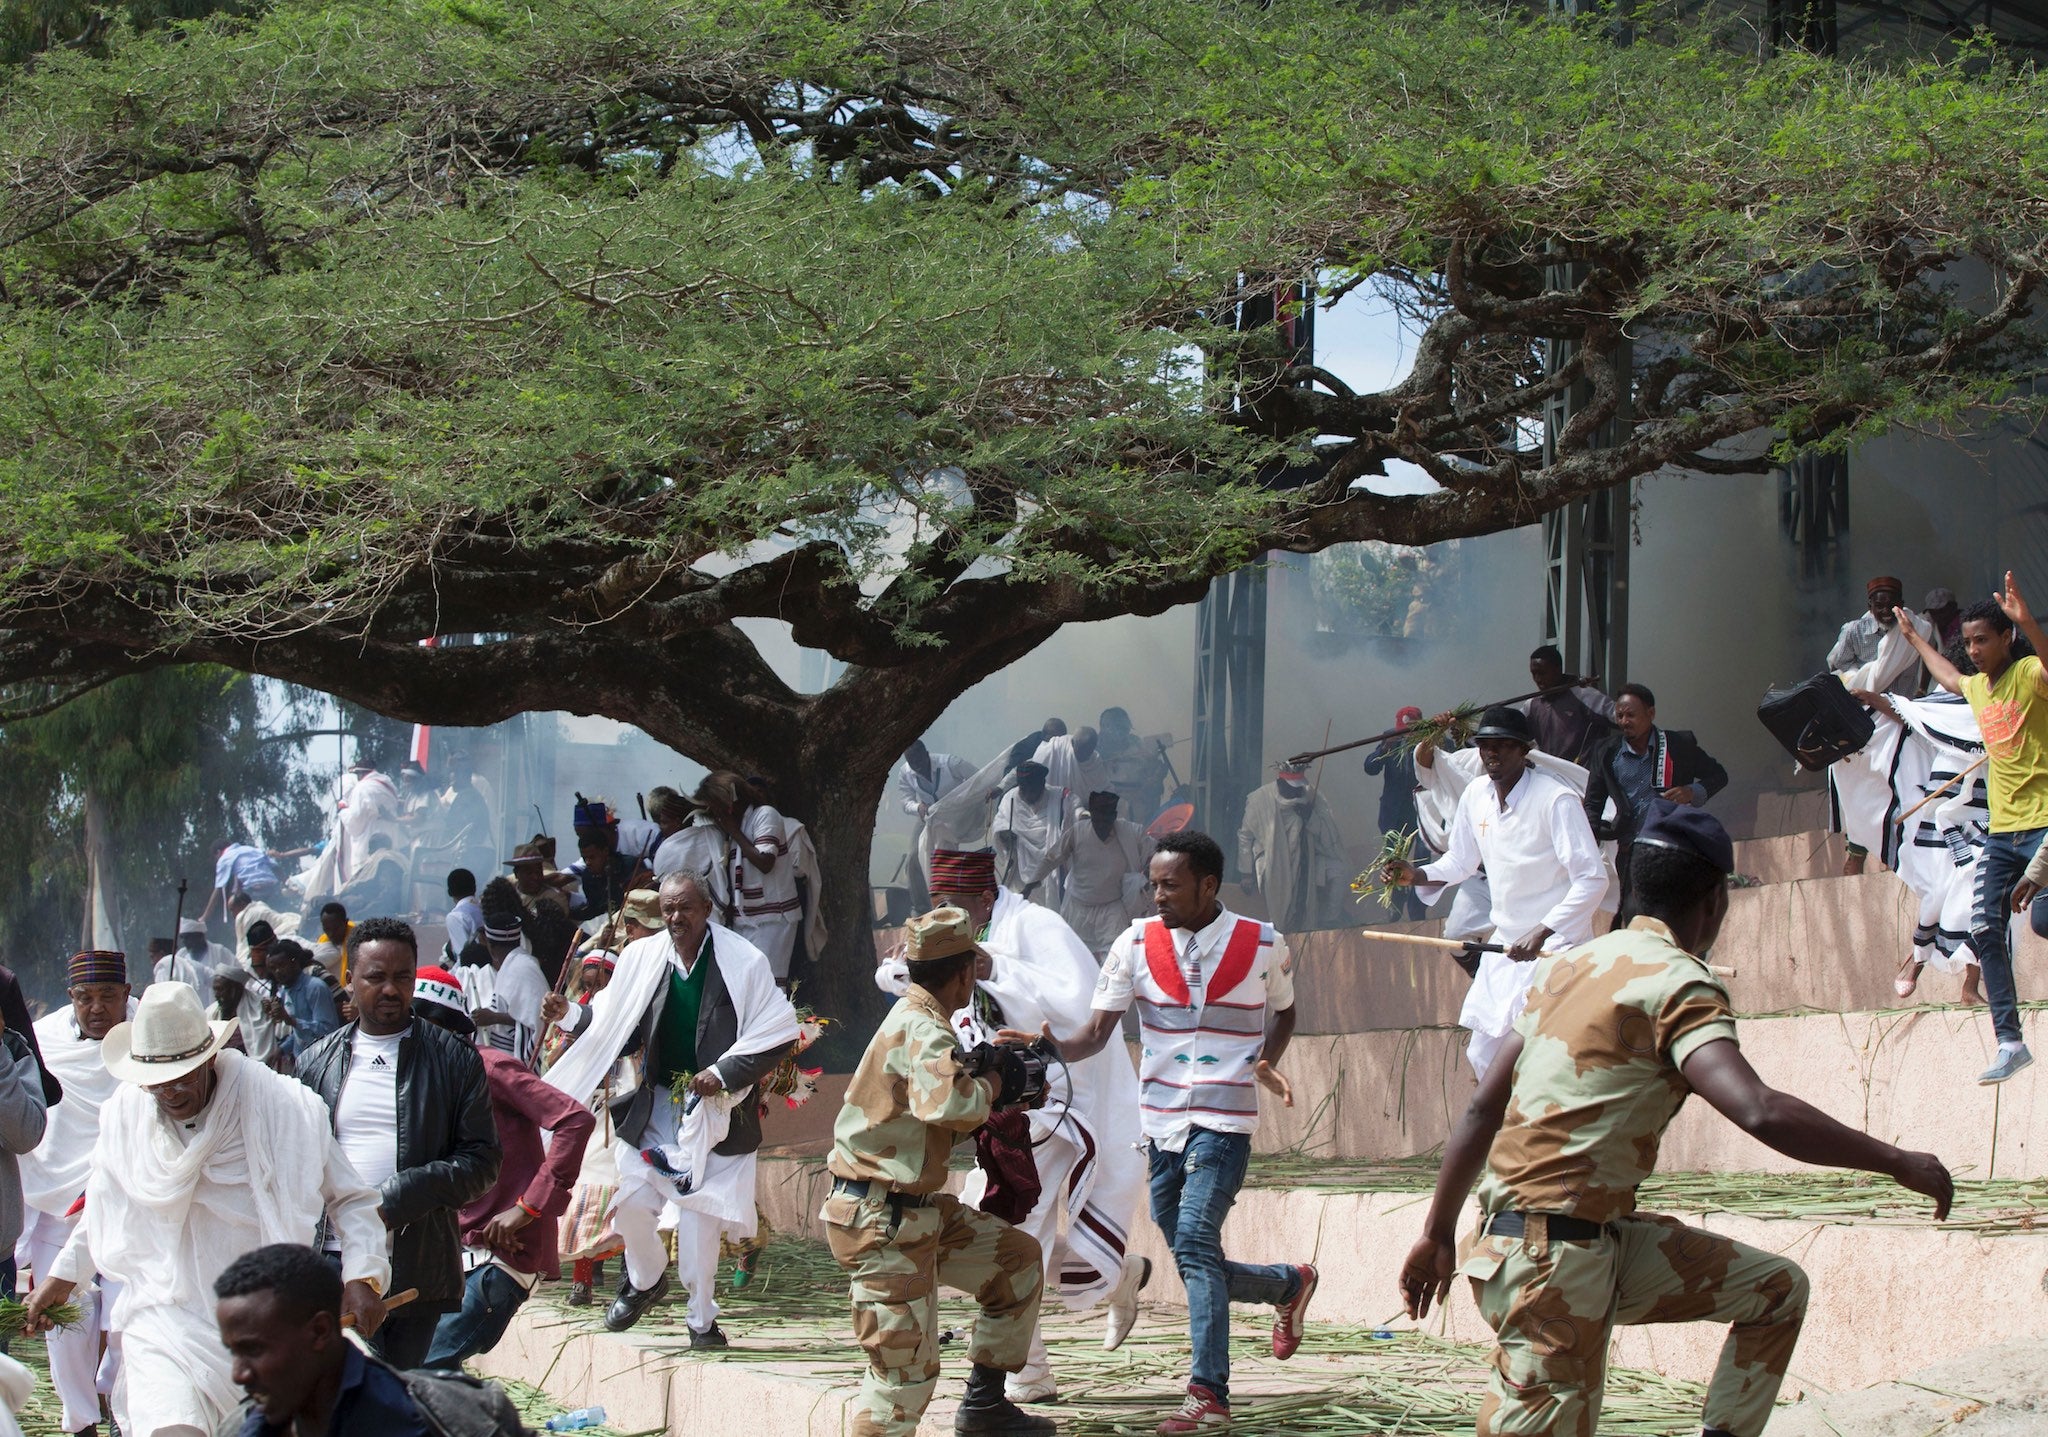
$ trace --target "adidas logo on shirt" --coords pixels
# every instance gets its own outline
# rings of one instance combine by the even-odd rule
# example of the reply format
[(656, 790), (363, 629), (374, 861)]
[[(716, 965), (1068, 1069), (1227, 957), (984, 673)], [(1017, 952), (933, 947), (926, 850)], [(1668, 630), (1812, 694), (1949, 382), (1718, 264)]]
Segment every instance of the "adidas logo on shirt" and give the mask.
[(375, 1056), (370, 1066), (380, 1068), (388, 1067), (389, 1065), (382, 1053)]

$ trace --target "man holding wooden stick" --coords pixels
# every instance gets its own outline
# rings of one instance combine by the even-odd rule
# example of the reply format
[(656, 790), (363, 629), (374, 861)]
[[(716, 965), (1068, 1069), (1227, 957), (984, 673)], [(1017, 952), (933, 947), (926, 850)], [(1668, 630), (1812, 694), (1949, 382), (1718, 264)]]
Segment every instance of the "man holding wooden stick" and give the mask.
[(1976, 952), (1998, 1042), (1996, 1060), (1979, 1078), (1980, 1085), (2002, 1084), (2034, 1061), (2024, 1041), (2012, 962), (2010, 923), (2016, 887), (2048, 834), (2048, 677), (2038, 656), (2013, 657), (2015, 628), (2040, 651), (2048, 651), (2047, 638), (2009, 571), (2003, 589), (1993, 600), (1972, 606), (1962, 617), (1962, 639), (1978, 672), (1966, 677), (1927, 641), (1904, 609), (1897, 610), (1899, 632), (1911, 642), (1935, 683), (1969, 701), (1988, 753), (1989, 837), (1977, 865), (1977, 887), (1970, 942)]
[(1399, 860), (1385, 865), (1388, 882), (1415, 887), (1425, 902), (1433, 902), (1444, 886), (1469, 879), (1484, 868), (1490, 888), (1492, 928), (1506, 951), (1484, 955), (1460, 1014), (1460, 1024), (1472, 1032), (1466, 1055), (1481, 1080), (1512, 1028), (1527, 995), (1534, 958), (1590, 940), (1593, 920), (1606, 885), (1603, 861), (1578, 795), (1568, 784), (1528, 764), (1535, 737), (1529, 717), (1509, 707), (1487, 709), (1474, 736), (1489, 782), (1471, 784), (1462, 795), (1450, 829), (1446, 855), (1425, 867)]
[[(1742, 1056), (1728, 994), (1703, 961), (1727, 913), (1733, 842), (1711, 814), (1659, 801), (1635, 838), (1632, 879), (1638, 915), (1624, 928), (1538, 964), (1528, 1006), (1448, 1141), (1423, 1234), (1404, 1262), (1399, 1281), (1407, 1314), (1419, 1321), (1461, 1272), (1499, 1342), (1476, 1432), (1591, 1436), (1598, 1430), (1611, 1334), (1615, 1325), (1711, 1320), (1732, 1324), (1704, 1402), (1703, 1437), (1761, 1437), (1805, 1317), (1807, 1278), (1791, 1260), (1636, 1208), (1636, 1188), (1653, 1173), (1662, 1133), (1694, 1090), (1750, 1136), (1803, 1163), (1874, 1171), (1934, 1200), (1937, 1221), (1947, 1215), (1954, 1184), (1938, 1157), (1893, 1148), (1765, 1085)], [(1455, 1223), (1477, 1179), (1482, 1220), (1460, 1249), (1455, 1246)]]

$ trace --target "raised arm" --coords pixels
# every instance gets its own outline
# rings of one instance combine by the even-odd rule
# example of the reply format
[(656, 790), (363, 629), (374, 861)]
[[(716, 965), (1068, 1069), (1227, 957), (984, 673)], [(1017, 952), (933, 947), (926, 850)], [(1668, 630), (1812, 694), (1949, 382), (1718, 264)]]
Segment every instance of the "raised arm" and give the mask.
[(1995, 596), (2001, 608), (2032, 644), (2037, 654), (2048, 655), (2048, 635), (2037, 622), (2019, 589), (2012, 571), (2006, 571), (2004, 590)]
[[(1929, 643), (1919, 630), (1910, 611), (1901, 607), (1894, 610), (1895, 618), (1899, 628), (1919, 656), (1930, 677), (1945, 690), (1960, 695), (1962, 691), (1960, 673), (1952, 663)], [(2029, 625), (2038, 633), (2038, 625), (2033, 625), (2030, 617)]]

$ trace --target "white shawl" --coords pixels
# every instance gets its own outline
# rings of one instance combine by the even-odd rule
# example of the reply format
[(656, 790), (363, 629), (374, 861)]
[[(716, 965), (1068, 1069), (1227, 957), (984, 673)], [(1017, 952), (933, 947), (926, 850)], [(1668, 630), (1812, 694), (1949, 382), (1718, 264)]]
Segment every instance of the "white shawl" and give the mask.
[[(33, 1024), (45, 1064), (64, 1087), (63, 1101), (50, 1109), (43, 1138), (32, 1153), (20, 1157), (19, 1166), (24, 1198), (29, 1207), (54, 1215), (64, 1215), (85, 1190), (100, 1126), (101, 1109), (121, 1085), (106, 1069), (99, 1041), (81, 1036), (68, 1003)], [(137, 1004), (131, 997), (126, 1016), (133, 1018)]]
[[(1065, 1192), (1067, 1222), (1053, 1276), (1064, 1306), (1082, 1310), (1105, 1296), (1121, 1272), (1134, 1215), (1147, 1183), (1146, 1163), (1140, 1152), (1140, 1090), (1128, 1047), (1119, 1039), (1085, 1061), (1053, 1068), (1046, 1104), (1029, 1114), (1032, 1142), (1065, 1141), (1079, 1150)], [(1008, 890), (999, 890), (985, 946), (995, 964), (992, 976), (978, 985), (997, 1001), (1008, 1026), (1033, 1033), (1049, 1022), (1056, 1034), (1077, 1031), (1091, 1016), (1099, 965), (1073, 929), (1055, 913)], [(899, 996), (908, 988), (907, 966), (900, 958), (878, 966), (877, 985)], [(967, 1009), (954, 1016), (954, 1025), (969, 1046), (991, 1038)], [(1060, 1193), (1042, 1192), (1040, 1204), (1060, 1201)]]
[[(1903, 814), (1966, 770), (1982, 755), (1982, 740), (1968, 704), (1947, 694), (1915, 701), (1893, 693), (1887, 697), (1906, 727), (1878, 714), (1875, 736), (1864, 748), (1830, 766), (1835, 826), (1849, 839), (1876, 853), (1918, 899), (1912, 958), (1946, 972), (1959, 972), (1977, 960), (1968, 938), (1972, 928), (1978, 856), (1990, 821), (1983, 769), (1956, 782), (1902, 825)], [(1967, 860), (1958, 866), (1944, 836), (1950, 828), (1962, 834)]]
[[(610, 984), (595, 995), (587, 1011), (589, 1015), (572, 1044), (545, 1075), (546, 1081), (580, 1102), (588, 1101), (607, 1081), (617, 1059), (637, 1035), (640, 1024), (666, 981), (674, 948), (666, 931), (632, 942), (621, 951)], [(795, 1042), (800, 1033), (796, 1014), (786, 994), (776, 987), (768, 961), (758, 948), (728, 928), (712, 922), (713, 957), (738, 1017), (738, 1035), (729, 1049), (705, 1065), (728, 1056), (761, 1053)]]
[(932, 853), (938, 849), (977, 849), (989, 846), (991, 824), (997, 800), (989, 796), (1000, 788), (1008, 758), (1007, 748), (930, 806), (918, 839), (917, 859), (928, 878)]

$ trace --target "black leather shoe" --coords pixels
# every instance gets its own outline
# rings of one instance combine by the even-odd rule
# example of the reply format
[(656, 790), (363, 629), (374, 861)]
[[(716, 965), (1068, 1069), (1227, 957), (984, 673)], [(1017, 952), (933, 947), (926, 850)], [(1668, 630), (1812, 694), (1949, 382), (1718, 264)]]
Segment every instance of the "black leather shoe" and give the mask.
[(634, 1325), (644, 1314), (646, 1310), (670, 1291), (670, 1280), (665, 1271), (653, 1286), (643, 1290), (633, 1288), (629, 1279), (622, 1275), (620, 1289), (606, 1312), (602, 1323), (611, 1332), (622, 1332)]
[(710, 1327), (701, 1332), (694, 1329), (689, 1330), (689, 1345), (692, 1350), (722, 1349), (729, 1347), (729, 1340), (715, 1321)]

